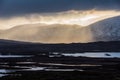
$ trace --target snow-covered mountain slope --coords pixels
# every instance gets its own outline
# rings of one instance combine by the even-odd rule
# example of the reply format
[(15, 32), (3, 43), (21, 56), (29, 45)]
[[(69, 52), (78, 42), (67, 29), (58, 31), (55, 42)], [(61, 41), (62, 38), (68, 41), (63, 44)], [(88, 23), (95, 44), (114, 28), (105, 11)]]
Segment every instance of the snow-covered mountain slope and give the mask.
[(101, 21), (96, 23), (89, 26), (91, 29), (92, 34), (93, 36), (93, 40), (96, 41), (116, 41), (120, 40), (120, 16), (116, 16), (118, 17), (115, 17), (104, 20)]

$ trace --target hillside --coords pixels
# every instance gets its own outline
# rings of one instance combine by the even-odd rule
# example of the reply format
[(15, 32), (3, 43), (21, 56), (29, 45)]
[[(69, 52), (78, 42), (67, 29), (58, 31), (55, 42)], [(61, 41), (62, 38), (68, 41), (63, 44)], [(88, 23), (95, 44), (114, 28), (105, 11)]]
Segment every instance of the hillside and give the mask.
[(14, 41), (4, 40), (0, 40), (0, 53), (4, 53), (2, 54), (6, 53), (4, 54), (10, 53), (14, 54), (15, 53), (19, 54), (24, 53), (33, 54), (33, 53), (35, 54), (43, 52), (65, 52), (69, 53), (73, 52), (71, 53), (84, 52), (119, 52), (120, 50), (120, 41), (103, 42), (85, 43), (79, 43), (63, 44), (46, 44), (36, 43), (20, 42)]
[(111, 18), (101, 21), (100, 21), (89, 26), (83, 27), (82, 27), (78, 25), (66, 25), (58, 24), (50, 25), (36, 24), (32, 24), (20, 25), (7, 30), (1, 31), (0, 35), (0, 39), (14, 40), (19, 41), (33, 42), (46, 43), (84, 43), (89, 42), (106, 41), (116, 41), (120, 40), (120, 25), (119, 20), (120, 22), (120, 16)]

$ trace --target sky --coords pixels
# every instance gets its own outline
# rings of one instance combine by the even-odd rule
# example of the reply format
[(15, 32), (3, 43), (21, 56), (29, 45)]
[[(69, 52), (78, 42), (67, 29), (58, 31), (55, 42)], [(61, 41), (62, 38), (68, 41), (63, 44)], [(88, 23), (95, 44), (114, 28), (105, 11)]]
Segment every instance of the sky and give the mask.
[[(41, 32), (39, 31), (40, 34), (45, 33), (47, 34), (42, 37), (45, 38), (48, 36), (53, 36), (55, 38), (62, 34), (56, 33), (54, 33), (55, 32), (64, 31), (63, 34), (67, 34), (64, 37), (64, 39), (66, 40), (60, 39), (64, 44), (65, 40), (66, 42), (87, 42), (91, 41), (90, 42), (95, 40), (93, 36), (94, 31), (90, 31), (89, 33), (85, 30), (86, 31), (81, 31), (79, 32), (79, 36), (81, 32), (81, 37), (78, 37), (80, 38), (70, 35), (73, 33), (74, 35), (74, 29), (75, 25), (78, 26), (79, 29), (84, 28), (86, 28), (91, 29), (91, 25), (104, 20), (118, 16), (120, 16), (120, 0), (0, 0), (0, 33), (1, 39), (13, 39), (13, 37), (18, 40), (25, 40), (26, 38), (25, 36), (21, 35), (21, 32), (16, 32), (14, 31), (19, 29), (23, 30), (26, 33), (26, 30), (23, 29), (27, 27), (28, 31), (28, 33), (26, 34), (27, 38), (29, 34), (31, 37), (29, 38), (33, 38), (32, 34), (33, 35), (37, 34), (36, 35), (35, 37), (39, 35), (38, 34), (36, 30), (43, 30), (41, 29), (41, 25), (42, 26), (46, 27), (45, 32)], [(36, 24), (38, 24), (40, 27), (39, 29), (35, 29), (35, 25)], [(48, 34), (51, 32), (51, 29), (49, 29), (49, 27), (53, 29), (54, 29), (54, 32), (51, 33), (51, 35)], [(70, 30), (66, 26), (74, 26)], [(62, 23), (62, 26), (60, 30), (57, 26), (61, 26)], [(26, 26), (29, 25), (34, 25), (34, 26), (28, 27)], [(49, 41), (55, 42), (55, 39), (51, 40)], [(78, 35), (77, 31), (75, 35), (78, 36)], [(55, 27), (56, 29), (53, 28), (54, 25), (56, 25)], [(34, 28), (34, 29), (36, 31), (30, 30)], [(9, 30), (11, 32), (11, 36), (9, 32)], [(112, 31), (108, 33), (111, 33), (112, 35)], [(19, 38), (18, 35), (18, 34), (20, 34)], [(72, 39), (69, 39), (70, 36)], [(73, 37), (75, 37), (75, 41)], [(98, 27), (102, 25), (97, 26)], [(98, 33), (97, 31), (96, 35)], [(65, 30), (62, 29), (67, 29)], [(48, 31), (47, 33), (46, 30)]]
[(119, 10), (120, 8), (120, 0), (0, 0), (0, 17), (8, 17), (22, 15), (28, 14), (39, 13), (57, 12), (65, 11), (70, 10), (88, 10), (92, 9), (96, 8), (94, 9), (110, 10)]
[[(107, 18), (117, 16), (120, 14), (120, 12), (114, 12), (120, 10), (120, 0), (0, 0), (0, 29), (6, 29), (14, 27), (19, 25), (30, 24), (40, 23), (49, 24), (70, 24), (77, 25), (75, 24), (82, 26), (87, 26), (98, 21), (98, 20), (102, 20), (102, 19)], [(97, 12), (100, 10), (101, 10), (101, 12)], [(100, 17), (103, 18), (101, 19), (100, 19)], [(93, 16), (96, 15), (98, 16)], [(102, 17), (105, 16), (104, 18)], [(89, 14), (91, 15), (88, 15)]]

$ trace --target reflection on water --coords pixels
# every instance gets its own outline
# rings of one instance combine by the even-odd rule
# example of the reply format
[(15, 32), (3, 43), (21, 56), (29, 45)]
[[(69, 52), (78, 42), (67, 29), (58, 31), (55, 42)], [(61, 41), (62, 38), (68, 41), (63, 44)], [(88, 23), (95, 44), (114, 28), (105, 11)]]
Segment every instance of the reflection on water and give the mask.
[(6, 73), (8, 72), (4, 69), (0, 69), (0, 73)]
[[(110, 58), (115, 58), (113, 57), (117, 58), (120, 58), (120, 52), (95, 52), (97, 53), (93, 52), (89, 53), (91, 52), (86, 53), (88, 52), (84, 53), (61, 53), (53, 52), (53, 53), (48, 56), (51, 57), (60, 57), (65, 56), (78, 57), (82, 56), (85, 57), (95, 57), (99, 58), (97, 57)], [(10, 58), (23, 57), (31, 57), (34, 55), (0, 55), (0, 58)], [(45, 54), (44, 53), (44, 55), (45, 55)]]
[(6, 73), (10, 73), (11, 72), (5, 69), (0, 69), (0, 77), (6, 76), (8, 74)]
[(23, 57), (30, 57), (30, 55), (24, 56), (26, 55), (0, 55), (0, 58), (10, 58)]
[[(73, 62), (70, 60), (71, 61), (67, 63), (61, 62), (62, 63), (58, 62), (55, 62), (56, 60), (54, 62), (50, 62), (49, 60), (51, 60), (51, 59), (53, 60), (54, 58), (59, 59), (55, 57), (61, 57), (59, 58), (65, 57), (65, 58), (69, 57), (69, 59), (71, 58), (70, 57), (76, 58), (77, 57), (94, 57), (99, 59), (100, 58), (120, 58), (120, 53), (118, 52), (119, 53), (114, 52), (116, 53), (112, 52), (107, 52), (91, 53), (61, 53), (53, 52), (55, 53), (51, 53), (47, 54), (43, 53), (38, 54), (37, 59), (38, 57), (38, 61), (34, 61), (33, 59), (36, 59), (36, 55), (0, 55), (0, 60), (3, 62), (0, 62), (0, 77), (2, 77), (8, 75), (10, 73), (18, 71), (85, 71), (84, 68), (80, 68), (83, 67), (92, 67), (92, 68), (89, 69), (93, 69), (93, 67), (100, 67), (101, 67), (103, 62), (100, 64), (95, 63), (93, 64), (88, 63), (82, 64), (72, 64), (74, 63), (71, 64), (70, 62)], [(43, 58), (48, 59), (48, 61), (49, 62), (45, 62), (44, 64), (44, 60), (45, 59)], [(42, 62), (39, 61), (39, 57), (43, 59), (42, 61), (41, 59)], [(19, 59), (17, 62), (16, 59), (17, 59), (19, 58)], [(47, 56), (48, 57), (44, 57), (43, 56)], [(12, 60), (14, 61), (9, 61)], [(40, 56), (42, 55), (42, 57)], [(5, 62), (4, 60), (5, 58)], [(113, 64), (115, 64), (114, 62)]]
[(37, 71), (44, 70), (46, 68), (44, 67), (31, 67), (30, 69), (26, 69), (24, 70), (33, 71)]
[(0, 74), (0, 77), (7, 76), (7, 74)]
[[(119, 53), (109, 52), (101, 52), (97, 53), (99, 52), (95, 53), (89, 53), (91, 52), (87, 53), (60, 53), (62, 54), (56, 53), (52, 53), (55, 55), (59, 55), (63, 56), (61, 55), (66, 56), (78, 57), (82, 56), (83, 57), (93, 57), (100, 58), (98, 57), (102, 58), (100, 57), (107, 58), (120, 58), (120, 53), (118, 52)], [(53, 57), (53, 56), (52, 55), (52, 57)]]
[(75, 69), (47, 69), (44, 71), (83, 71), (85, 70)]

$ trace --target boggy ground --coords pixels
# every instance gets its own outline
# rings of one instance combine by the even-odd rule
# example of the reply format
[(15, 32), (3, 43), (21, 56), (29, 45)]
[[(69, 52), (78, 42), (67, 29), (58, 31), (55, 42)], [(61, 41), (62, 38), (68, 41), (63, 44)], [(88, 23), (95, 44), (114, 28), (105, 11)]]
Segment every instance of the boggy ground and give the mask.
[[(13, 74), (17, 74), (15, 75), (8, 76), (6, 77), (2, 77), (0, 80), (120, 80), (120, 73), (112, 72), (114, 73), (104, 72), (75, 72), (77, 71), (71, 72), (49, 72), (39, 71), (33, 72), (29, 71), (31, 72), (27, 71), (29, 72), (17, 72)], [(19, 75), (20, 74), (22, 75)]]
[[(120, 80), (120, 71), (119, 73), (120, 67), (120, 59), (118, 58), (96, 58), (78, 57), (67, 57), (63, 56), (59, 57), (49, 57), (49, 55), (42, 55), (42, 53), (39, 55), (35, 55), (30, 57), (14, 58), (0, 58), (0, 69), (13, 70), (17, 70), (14, 72), (9, 73), (9, 75), (5, 76), (0, 78), (0, 80)], [(41, 67), (45, 67), (45, 69), (38, 70), (30, 69), (34, 67), (35, 68)], [(61, 68), (62, 70), (69, 69), (73, 69), (73, 71), (60, 71)], [(59, 71), (54, 71), (52, 70), (59, 69)], [(48, 70), (49, 68), (49, 72)], [(26, 70), (27, 69), (29, 70)]]

